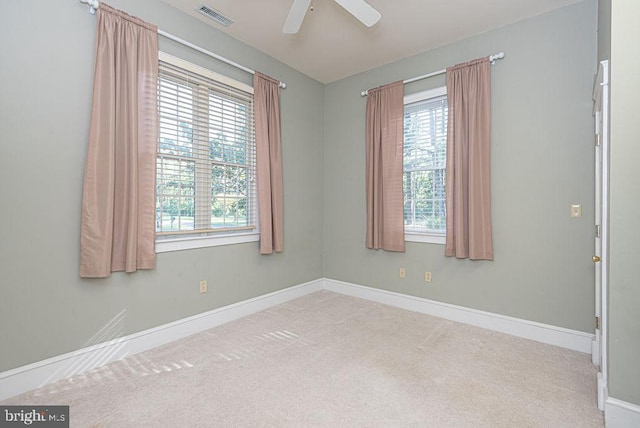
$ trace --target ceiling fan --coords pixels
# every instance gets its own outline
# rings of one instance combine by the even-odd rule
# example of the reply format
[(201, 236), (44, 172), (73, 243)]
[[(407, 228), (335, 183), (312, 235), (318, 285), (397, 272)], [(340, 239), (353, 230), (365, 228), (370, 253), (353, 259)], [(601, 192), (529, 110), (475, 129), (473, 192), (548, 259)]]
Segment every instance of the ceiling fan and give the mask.
[[(357, 19), (362, 22), (365, 26), (370, 27), (377, 23), (383, 15), (364, 0), (334, 0)], [(296, 34), (300, 28), (307, 11), (311, 3), (311, 0), (294, 0), (282, 30), (286, 34)]]

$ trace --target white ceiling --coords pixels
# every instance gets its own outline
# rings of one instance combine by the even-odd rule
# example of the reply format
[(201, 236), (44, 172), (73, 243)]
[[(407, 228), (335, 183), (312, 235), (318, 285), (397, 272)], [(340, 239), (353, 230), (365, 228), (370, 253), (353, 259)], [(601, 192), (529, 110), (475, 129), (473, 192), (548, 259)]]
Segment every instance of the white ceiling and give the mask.
[[(281, 30), (293, 0), (162, 0), (177, 8), (323, 83), (328, 83), (477, 34), (580, 1), (574, 0), (368, 0), (382, 15), (382, 19), (371, 28), (367, 28), (332, 0), (312, 0), (314, 11), (308, 11), (299, 33), (294, 35), (284, 35)], [(195, 11), (203, 3), (232, 19), (234, 23), (226, 28)]]

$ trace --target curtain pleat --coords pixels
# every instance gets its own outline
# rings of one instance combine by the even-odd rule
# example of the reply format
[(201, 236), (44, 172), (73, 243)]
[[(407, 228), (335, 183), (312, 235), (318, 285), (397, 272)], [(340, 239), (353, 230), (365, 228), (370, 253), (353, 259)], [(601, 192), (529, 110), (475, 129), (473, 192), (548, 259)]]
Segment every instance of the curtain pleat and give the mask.
[(280, 94), (278, 81), (256, 71), (254, 78), (254, 113), (255, 117), (257, 170), (258, 203), (260, 235), (260, 254), (267, 254), (283, 251), (284, 247), (283, 179), (282, 170), (281, 136), (280, 121)]
[(101, 3), (98, 12), (92, 114), (83, 190), (80, 259), (80, 277), (108, 277), (112, 271), (134, 272), (138, 269), (153, 269), (155, 265), (155, 215), (156, 151), (158, 130), (157, 109), (158, 44), (156, 27)]
[(490, 183), (490, 146), (491, 138), (490, 125), (491, 121), (490, 108), (490, 63), (488, 57), (447, 68), (446, 72), (448, 108), (447, 162), (446, 167), (446, 194), (447, 228), (445, 255), (478, 260), (493, 260)]
[(366, 176), (367, 214), (366, 248), (405, 252), (404, 230), (403, 161), (403, 82), (396, 82), (375, 89), (369, 90), (366, 109)]

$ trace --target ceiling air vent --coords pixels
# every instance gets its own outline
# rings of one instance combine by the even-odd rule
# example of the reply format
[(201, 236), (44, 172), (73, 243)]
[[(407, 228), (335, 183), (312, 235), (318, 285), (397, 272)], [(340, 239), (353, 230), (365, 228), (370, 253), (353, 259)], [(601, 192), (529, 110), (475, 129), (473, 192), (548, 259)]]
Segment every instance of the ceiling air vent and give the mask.
[(210, 18), (223, 26), (227, 27), (233, 23), (234, 21), (224, 15), (218, 11), (204, 4), (203, 4), (197, 8), (196, 7), (196, 11)]

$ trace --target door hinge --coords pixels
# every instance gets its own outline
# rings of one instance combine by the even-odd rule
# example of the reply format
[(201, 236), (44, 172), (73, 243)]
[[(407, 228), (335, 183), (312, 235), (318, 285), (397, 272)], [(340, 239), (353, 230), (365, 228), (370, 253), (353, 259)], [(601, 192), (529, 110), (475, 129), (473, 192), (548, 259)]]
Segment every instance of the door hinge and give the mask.
[(595, 236), (596, 238), (600, 238), (601, 236), (601, 229), (600, 225), (595, 225)]
[(600, 317), (595, 317), (595, 326), (596, 330), (599, 330), (600, 328)]
[(595, 136), (595, 146), (598, 147), (601, 145), (601, 135), (600, 133), (596, 133)]

